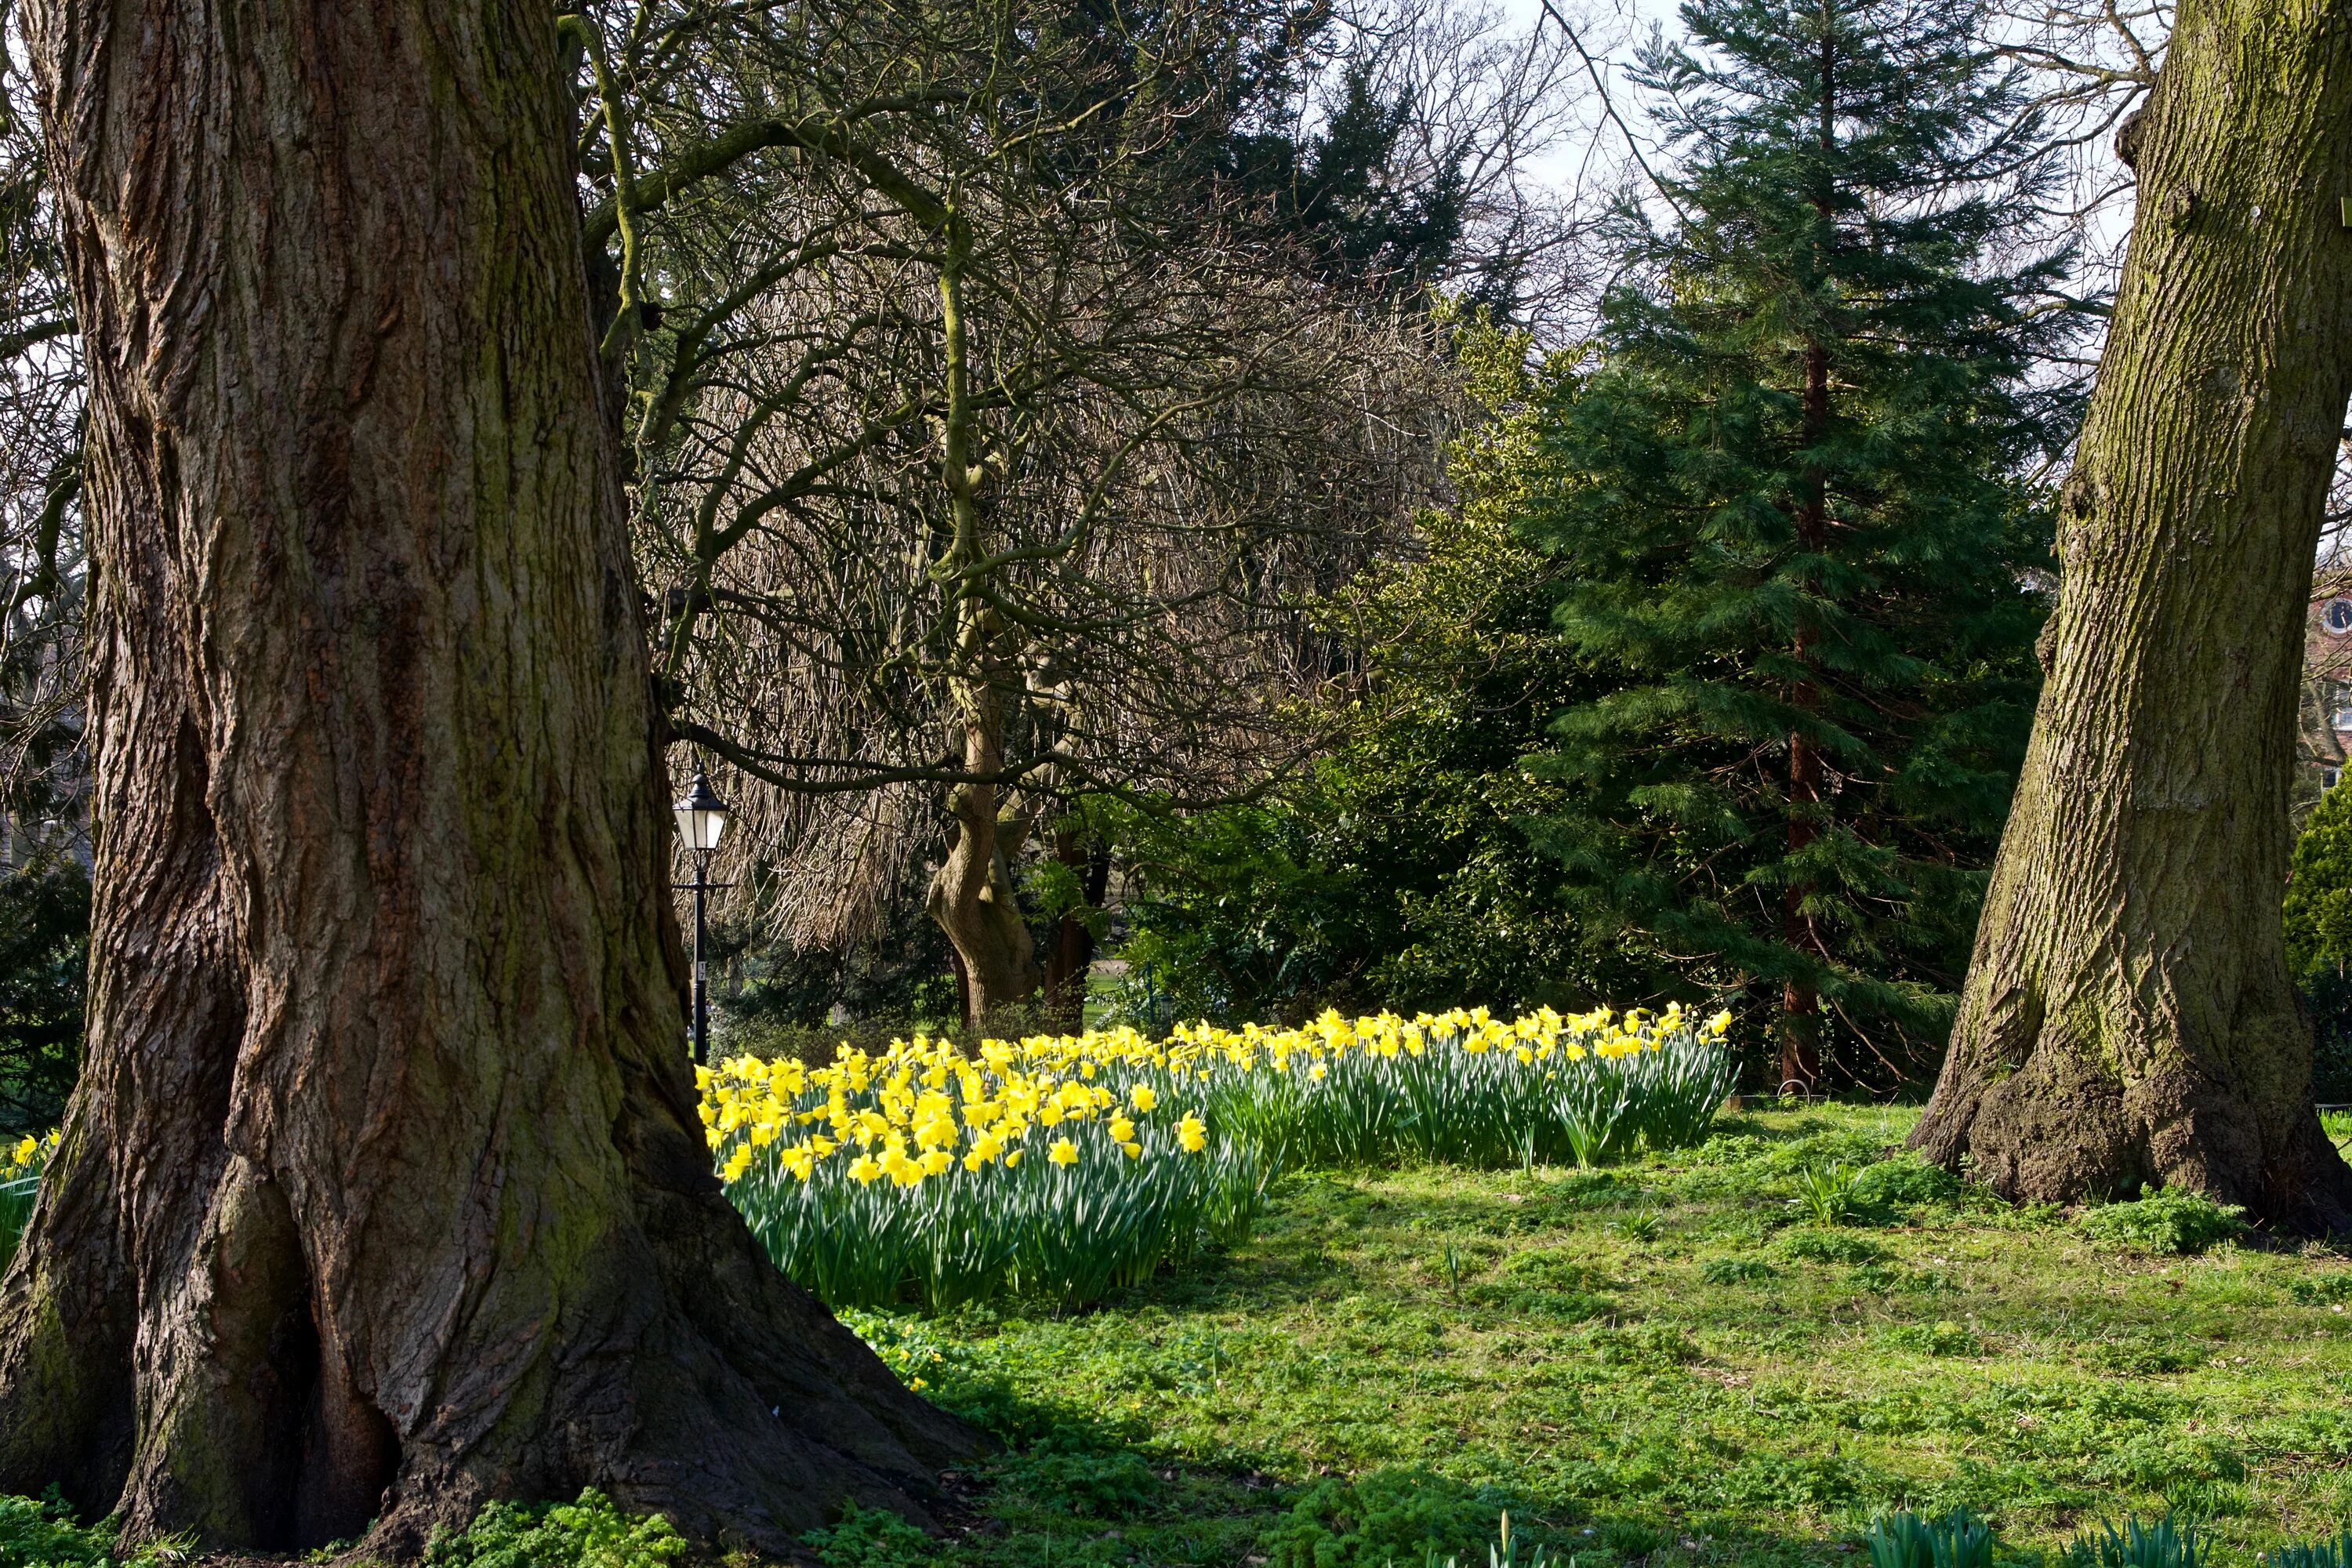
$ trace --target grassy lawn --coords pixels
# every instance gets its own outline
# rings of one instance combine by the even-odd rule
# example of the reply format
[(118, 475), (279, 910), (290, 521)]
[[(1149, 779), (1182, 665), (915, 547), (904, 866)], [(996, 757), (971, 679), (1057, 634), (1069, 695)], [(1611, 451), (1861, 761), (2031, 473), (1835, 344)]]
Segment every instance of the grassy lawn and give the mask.
[(1956, 1191), (1822, 1226), (1799, 1201), (1803, 1171), (1885, 1158), (1916, 1111), (1828, 1109), (1736, 1117), (1705, 1148), (1613, 1169), (1293, 1175), (1247, 1245), (1072, 1317), (988, 1310), (940, 1320), (856, 1315), (859, 1327), (928, 1392), (983, 1417), (1008, 1439), (1005, 1454), (969, 1479), (969, 1510), (950, 1548), (854, 1520), (825, 1549), (833, 1564), (1269, 1563), (1275, 1568), (1421, 1567), (1431, 1539), (1482, 1564), (1502, 1508), (1522, 1537), (1577, 1554), (1578, 1567), (1856, 1561), (1855, 1533), (1877, 1510), (1969, 1507), (1992, 1518), (2007, 1552), (2031, 1557), (2101, 1517), (2173, 1510), (2206, 1521), (2216, 1563), (2248, 1563), (2268, 1546), (2335, 1533), (2352, 1510), (2352, 1266), (2333, 1251), (2250, 1243), (2192, 1258), (2147, 1256), (2094, 1241), (2054, 1211), (2012, 1211)]

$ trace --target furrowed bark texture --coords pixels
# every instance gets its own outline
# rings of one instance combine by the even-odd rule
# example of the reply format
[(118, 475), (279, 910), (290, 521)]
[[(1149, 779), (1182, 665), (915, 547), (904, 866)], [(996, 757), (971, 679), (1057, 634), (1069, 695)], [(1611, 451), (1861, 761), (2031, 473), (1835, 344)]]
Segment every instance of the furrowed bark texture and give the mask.
[(2052, 1201), (2136, 1195), (2143, 1182), (2197, 1187), (2292, 1227), (2340, 1228), (2352, 1215), (2352, 1175), (2321, 1132), (2310, 1102), (2311, 1037), (2284, 968), (2280, 919), (2303, 619), (2326, 496), (2352, 384), (2352, 244), (2338, 203), (2352, 193), (2352, 12), (2324, 0), (2190, 0), (2182, 5), (2159, 86), (2118, 145), (2140, 174), (2140, 201), (2126, 274), (2075, 468), (2061, 493), (2062, 579), (2048, 680), (1994, 872), (1947, 1066), (1914, 1142), (1942, 1163), (1972, 1156), (1975, 1172), (2007, 1196)]
[(28, 16), (89, 363), (98, 860), (88, 1067), (29, 1234), (0, 1291), (0, 1492), (59, 1483), (92, 1514), (121, 1508), (132, 1537), (191, 1529), (210, 1543), (289, 1549), (359, 1533), (394, 1552), (489, 1497), (568, 1496), (593, 1483), (701, 1537), (780, 1552), (845, 1496), (920, 1515), (936, 1468), (972, 1444), (768, 1263), (711, 1177), (684, 1052), (663, 770), (652, 743), (645, 649), (587, 319), (564, 98), (551, 13), (530, 0), (42, 0)]

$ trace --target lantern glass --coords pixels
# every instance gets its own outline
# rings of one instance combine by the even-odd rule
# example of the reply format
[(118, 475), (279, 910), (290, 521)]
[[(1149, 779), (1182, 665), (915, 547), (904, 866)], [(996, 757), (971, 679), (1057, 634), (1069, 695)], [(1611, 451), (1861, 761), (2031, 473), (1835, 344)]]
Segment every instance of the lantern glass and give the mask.
[(724, 832), (729, 814), (726, 805), (713, 793), (704, 773), (698, 770), (688, 795), (675, 804), (674, 812), (681, 838), (688, 847), (703, 853), (717, 849)]

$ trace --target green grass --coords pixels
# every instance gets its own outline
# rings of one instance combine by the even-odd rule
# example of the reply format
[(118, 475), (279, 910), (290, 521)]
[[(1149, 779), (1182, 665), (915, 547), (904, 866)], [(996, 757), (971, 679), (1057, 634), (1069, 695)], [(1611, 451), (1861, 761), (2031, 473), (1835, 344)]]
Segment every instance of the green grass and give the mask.
[[(1543, 1547), (1556, 1568), (1867, 1565), (1871, 1522), (1903, 1509), (1933, 1524), (1964, 1507), (1997, 1531), (1992, 1568), (2060, 1567), (2068, 1542), (2103, 1540), (2102, 1523), (2166, 1513), (2200, 1531), (2200, 1568), (2249, 1568), (2284, 1544), (2336, 1537), (2352, 1513), (2352, 1262), (2331, 1251), (2222, 1237), (2199, 1256), (2150, 1250), (2178, 1238), (2177, 1203), (2116, 1223), (2002, 1206), (1891, 1152), (1915, 1112), (1836, 1108), (1735, 1118), (1706, 1145), (1612, 1168), (1292, 1175), (1249, 1241), (1072, 1314), (1007, 1304), (946, 1316), (846, 1314), (909, 1383), (991, 1426), (1004, 1447), (953, 1484), (961, 1503), (942, 1542), (882, 1515), (855, 1514), (810, 1543), (827, 1568), (1062, 1568), (1117, 1564), (1282, 1568), (1423, 1568), (1431, 1551), (1482, 1565), (1507, 1508), (1521, 1568)], [(586, 1562), (567, 1535), (578, 1510), (509, 1511), (436, 1550), (445, 1564)], [(111, 1542), (22, 1504), (0, 1509), (0, 1568), (44, 1563), (98, 1568)], [(595, 1517), (596, 1562), (651, 1568), (676, 1553), (666, 1533)]]
[(1708, 1145), (1603, 1172), (1420, 1170), (1287, 1177), (1250, 1242), (1073, 1315), (998, 1307), (942, 1318), (854, 1316), (907, 1377), (1003, 1434), (1007, 1449), (971, 1479), (972, 1509), (950, 1543), (917, 1552), (887, 1530), (847, 1529), (823, 1547), (833, 1567), (1217, 1563), (1289, 1568), (1421, 1567), (1431, 1547), (1481, 1563), (1505, 1507), (1520, 1539), (1580, 1568), (1678, 1568), (1709, 1563), (1862, 1563), (1861, 1531), (1885, 1511), (1972, 1510), (1998, 1530), (2002, 1562), (2032, 1561), (2103, 1519), (2174, 1512), (2202, 1523), (2213, 1568), (2339, 1531), (2352, 1507), (2352, 1266), (2332, 1252), (2223, 1241), (2201, 1256), (2165, 1256), (2100, 1236), (2053, 1210), (2008, 1210), (1913, 1163), (1883, 1163), (1914, 1111), (1830, 1109), (1741, 1117)]

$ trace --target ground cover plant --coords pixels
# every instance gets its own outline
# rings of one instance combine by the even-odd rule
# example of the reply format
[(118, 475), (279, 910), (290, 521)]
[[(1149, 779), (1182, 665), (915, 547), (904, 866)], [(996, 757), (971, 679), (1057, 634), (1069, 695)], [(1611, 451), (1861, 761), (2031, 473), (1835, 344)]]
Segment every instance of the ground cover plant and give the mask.
[(2219, 1205), (2202, 1194), (2186, 1190), (2167, 1190), (2147, 1186), (2139, 1199), (2095, 1206), (2084, 1211), (2078, 1223), (2085, 1233), (2096, 1239), (2152, 1253), (2199, 1254), (2220, 1242), (2243, 1234), (2242, 1208)]
[[(1827, 1107), (1725, 1117), (1707, 1143), (1587, 1171), (1567, 1164), (1291, 1171), (1247, 1239), (1072, 1314), (1012, 1298), (949, 1313), (852, 1312), (849, 1320), (911, 1384), (990, 1425), (1007, 1447), (970, 1479), (972, 1512), (920, 1556), (861, 1555), (873, 1531), (823, 1547), (833, 1568), (919, 1563), (984, 1568), (1129, 1563), (1349, 1568), (1484, 1561), (1506, 1510), (1524, 1553), (1592, 1568), (1864, 1563), (1873, 1525), (1905, 1509), (1932, 1524), (1964, 1508), (1997, 1536), (1996, 1563), (2051, 1563), (2132, 1518), (2195, 1531), (2203, 1568), (2252, 1568), (2258, 1558), (2337, 1536), (2352, 1509), (2352, 1268), (2336, 1251), (2272, 1243), (2254, 1231), (2184, 1256), (2105, 1238), (2056, 1208), (2012, 1209), (1900, 1152), (1916, 1110)], [(1839, 1219), (1824, 1224), (1807, 1199), (1811, 1177), (1840, 1163), (1856, 1173)]]
[(110, 1523), (85, 1527), (76, 1521), (69, 1508), (55, 1498), (0, 1497), (0, 1568), (115, 1568), (119, 1561), (127, 1568), (142, 1568), (157, 1559), (157, 1552), (144, 1552), (118, 1560), (114, 1531)]
[(1700, 1139), (1731, 1080), (1723, 1016), (1703, 1025), (1679, 1012), (1562, 1016), (1548, 1008), (1506, 1022), (1480, 1008), (1414, 1018), (1325, 1016), (1300, 1029), (1188, 1027), (1161, 1041), (1128, 1029), (983, 1043), (969, 1056), (944, 1040), (897, 1041), (877, 1056), (846, 1046), (829, 1067), (743, 1056), (699, 1071), (708, 1138), (730, 1196), (783, 1270), (836, 1307), (914, 1300), (938, 1310), (1013, 1290), (1073, 1308), (1246, 1234), (1276, 1171), (1291, 1164), (1353, 1165), (1436, 1159), (1479, 1166), (1567, 1160), (1588, 1166), (1643, 1148), (1675, 1149)]

